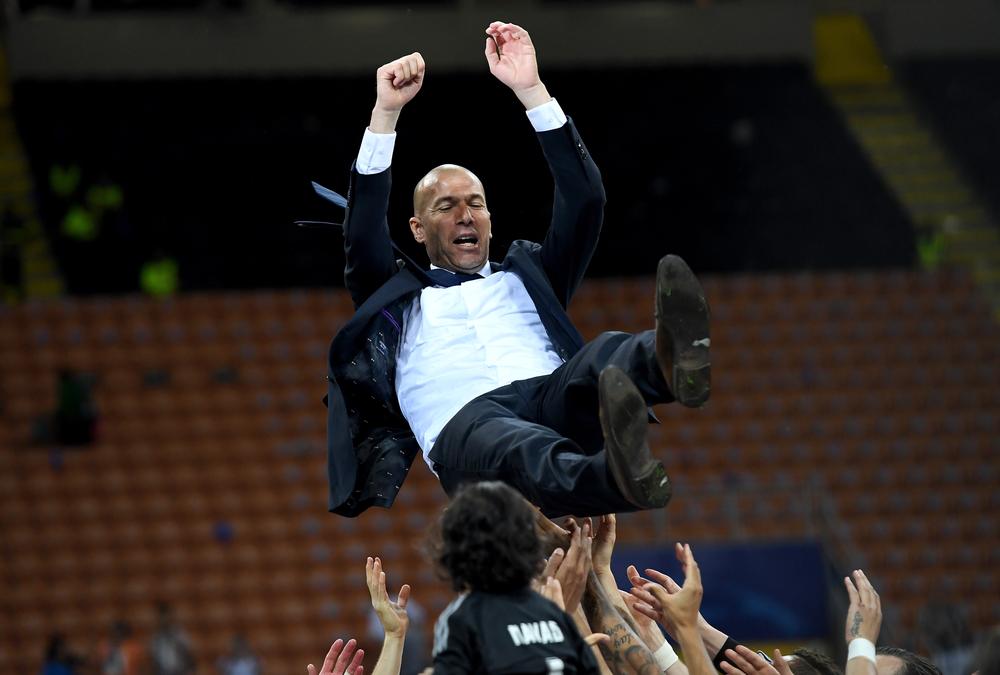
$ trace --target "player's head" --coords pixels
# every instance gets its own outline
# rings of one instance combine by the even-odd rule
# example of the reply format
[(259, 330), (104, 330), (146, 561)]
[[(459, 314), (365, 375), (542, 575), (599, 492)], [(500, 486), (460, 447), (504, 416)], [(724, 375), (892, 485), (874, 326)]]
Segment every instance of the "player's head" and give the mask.
[(430, 262), (437, 266), (454, 271), (470, 273), (478, 272), (488, 259), (491, 224), (482, 183), (471, 171), (456, 165), (446, 164), (434, 168), (416, 184), (413, 195), (414, 213), (409, 222), (415, 240), (425, 246)]
[(467, 484), (458, 491), (441, 518), (439, 540), (435, 546), (436, 561), (448, 576), (456, 591), (477, 590), (492, 592), (509, 592), (527, 587), (541, 567), (543, 560), (541, 544), (535, 529), (533, 510), (527, 501), (517, 492), (505, 484), (496, 481)]
[(879, 646), (876, 651), (876, 667), (879, 675), (942, 675), (940, 669), (926, 658), (902, 648), (887, 646)]
[(841, 668), (829, 657), (824, 654), (805, 648), (798, 648), (787, 657), (790, 668), (795, 675), (843, 675)]

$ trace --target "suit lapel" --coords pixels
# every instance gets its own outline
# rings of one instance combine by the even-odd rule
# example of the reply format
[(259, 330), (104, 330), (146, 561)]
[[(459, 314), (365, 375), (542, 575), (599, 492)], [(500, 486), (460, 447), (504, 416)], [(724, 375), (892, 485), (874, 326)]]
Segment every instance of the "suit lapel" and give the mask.
[(352, 318), (336, 335), (331, 345), (331, 357), (337, 355), (349, 358), (349, 353), (357, 349), (357, 345), (364, 339), (369, 322), (380, 312), (386, 312), (397, 329), (401, 331), (402, 327), (399, 322), (399, 317), (392, 316), (386, 308), (392, 305), (405, 296), (416, 292), (423, 288), (426, 284), (415, 276), (408, 268), (404, 268), (384, 284), (359, 307)]

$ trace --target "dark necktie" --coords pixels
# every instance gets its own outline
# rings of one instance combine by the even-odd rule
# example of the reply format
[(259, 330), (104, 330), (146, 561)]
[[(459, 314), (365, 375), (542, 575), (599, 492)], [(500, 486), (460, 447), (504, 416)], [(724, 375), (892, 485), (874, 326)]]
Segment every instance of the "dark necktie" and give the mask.
[(444, 269), (430, 269), (427, 273), (437, 286), (450, 287), (459, 285), (467, 281), (479, 280), (485, 278), (479, 274), (470, 274), (458, 272), (454, 273)]

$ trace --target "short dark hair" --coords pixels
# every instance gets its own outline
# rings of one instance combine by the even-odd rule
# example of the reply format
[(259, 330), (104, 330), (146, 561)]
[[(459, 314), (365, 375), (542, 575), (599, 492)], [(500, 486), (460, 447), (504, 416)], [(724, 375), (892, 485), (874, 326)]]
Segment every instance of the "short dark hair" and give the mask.
[(893, 675), (942, 675), (941, 670), (927, 658), (914, 653), (902, 648), (887, 646), (879, 646), (876, 651), (877, 654), (899, 658), (903, 661), (903, 666)]
[(841, 668), (828, 656), (817, 651), (806, 648), (798, 648), (789, 655), (796, 657), (789, 662), (789, 667), (795, 675), (843, 675)]
[(436, 562), (447, 575), (456, 591), (476, 590), (504, 593), (526, 588), (541, 568), (543, 561), (541, 544), (535, 529), (535, 518), (531, 506), (519, 493), (503, 483), (494, 481), (468, 484), (460, 488), (442, 516), (432, 552)]

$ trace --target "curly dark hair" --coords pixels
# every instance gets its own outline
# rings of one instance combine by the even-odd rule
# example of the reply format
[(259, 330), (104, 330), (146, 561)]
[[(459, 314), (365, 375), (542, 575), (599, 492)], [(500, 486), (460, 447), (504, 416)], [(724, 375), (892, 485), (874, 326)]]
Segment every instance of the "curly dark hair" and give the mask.
[(431, 549), (435, 561), (448, 578), (456, 591), (475, 590), (498, 593), (509, 592), (525, 588), (540, 570), (543, 563), (542, 547), (535, 528), (535, 515), (529, 503), (515, 490), (503, 483), (493, 481), (467, 484), (458, 491), (441, 517)]

